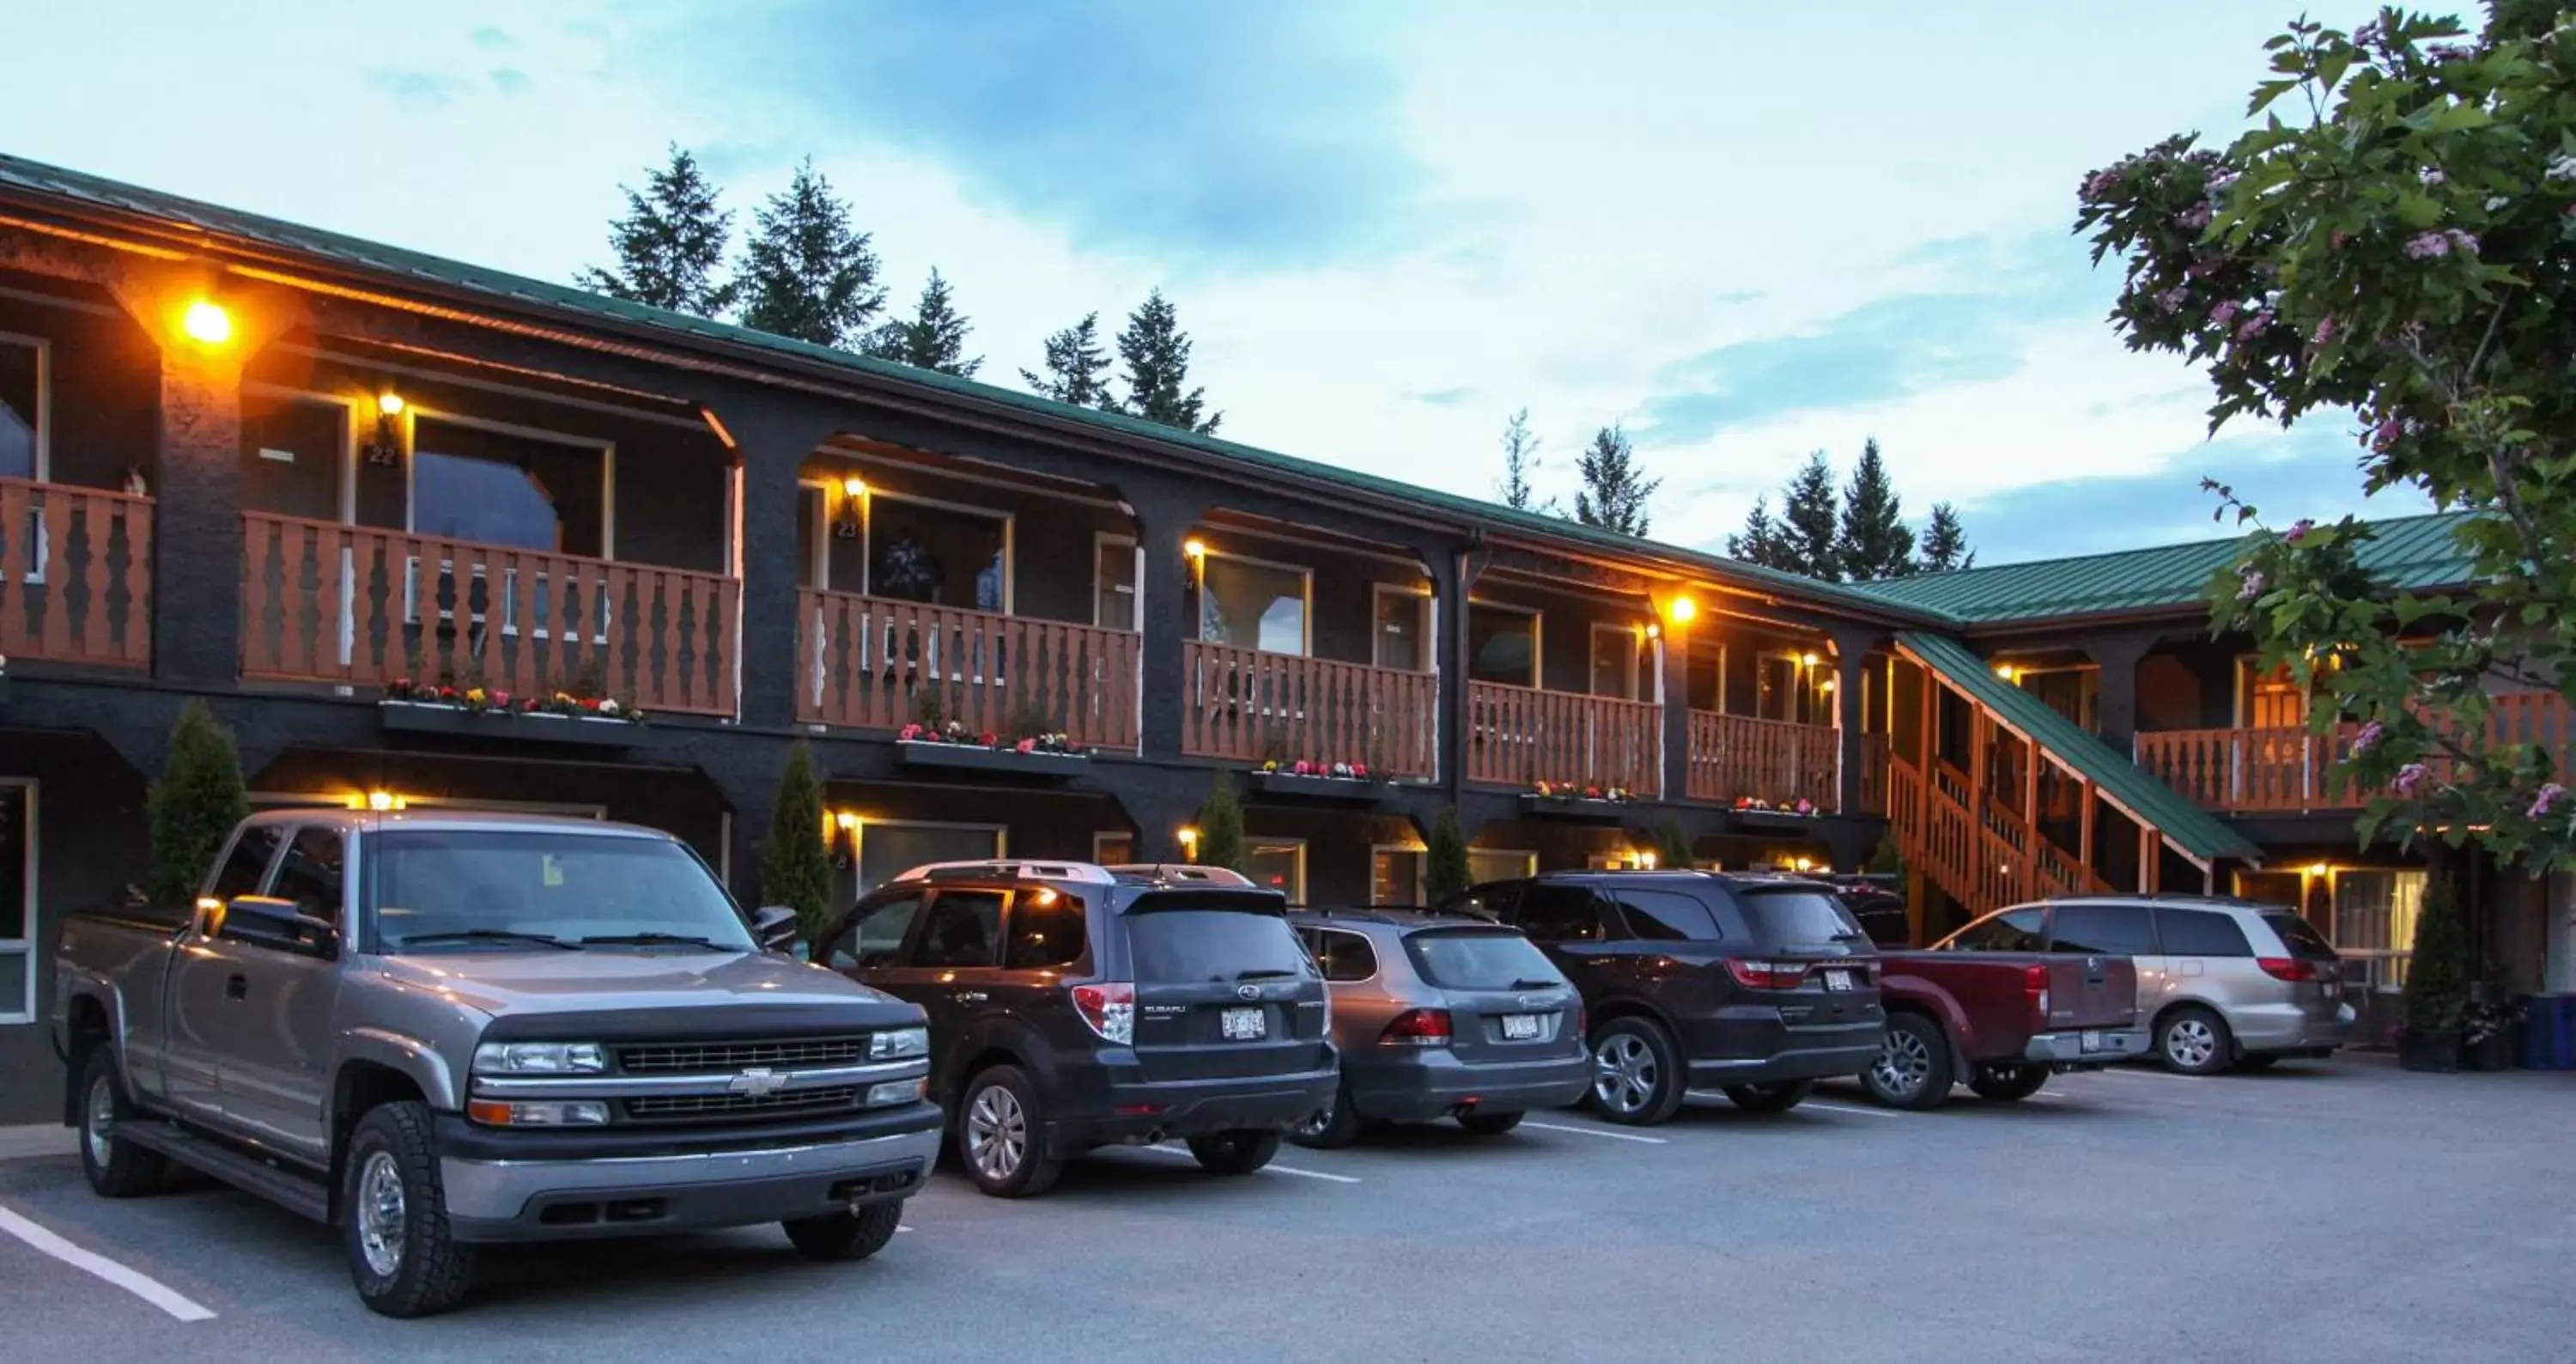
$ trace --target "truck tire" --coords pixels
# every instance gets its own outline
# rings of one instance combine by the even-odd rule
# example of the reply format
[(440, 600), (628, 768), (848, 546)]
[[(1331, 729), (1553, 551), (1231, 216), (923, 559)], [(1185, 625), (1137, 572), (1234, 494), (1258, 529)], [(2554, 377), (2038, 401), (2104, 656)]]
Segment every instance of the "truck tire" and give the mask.
[(1597, 1115), (1616, 1123), (1645, 1126), (1667, 1122), (1681, 1109), (1688, 1087), (1676, 1045), (1664, 1028), (1649, 1018), (1631, 1016), (1612, 1019), (1593, 1028), (1591, 1040), (1595, 1079), (1584, 1101)]
[(399, 1319), (426, 1316), (456, 1307), (471, 1287), (476, 1248), (452, 1240), (428, 1107), (417, 1100), (381, 1104), (361, 1116), (349, 1140), (342, 1173), (341, 1222), (344, 1244), (356, 1292), (370, 1310)]
[(1188, 1139), (1188, 1149), (1203, 1169), (1212, 1173), (1235, 1176), (1252, 1174), (1268, 1165), (1275, 1156), (1281, 1143), (1281, 1135), (1273, 1130), (1239, 1129)]
[(1888, 1014), (1882, 1055), (1860, 1077), (1867, 1093), (1883, 1106), (1925, 1112), (1947, 1102), (1955, 1077), (1950, 1044), (1942, 1027), (1929, 1017), (1909, 1011)]
[(1312, 1116), (1288, 1131), (1288, 1139), (1301, 1146), (1316, 1149), (1343, 1149), (1354, 1143), (1363, 1131), (1365, 1121), (1354, 1105), (1346, 1078), (1339, 1086), (1329, 1109)]
[(1811, 1080), (1766, 1084), (1742, 1084), (1725, 1086), (1722, 1091), (1734, 1106), (1745, 1111), (1759, 1113), (1781, 1113), (1792, 1109), (1808, 1097), (1814, 1087)]
[(785, 1221), (782, 1228), (798, 1252), (807, 1258), (820, 1261), (862, 1261), (884, 1248), (898, 1229), (903, 1209), (901, 1201), (885, 1201), (863, 1205), (859, 1209)]
[(2168, 1069), (2177, 1073), (2199, 1076), (2219, 1074), (2229, 1069), (2234, 1062), (2234, 1042), (2225, 1022), (2214, 1011), (2195, 1005), (2175, 1009), (2160, 1020), (2154, 1034), (2157, 1057)]
[(1970, 1091), (1985, 1099), (1997, 1102), (2017, 1102), (2038, 1093), (2049, 1079), (2050, 1071), (2044, 1065), (2016, 1064), (1979, 1066), (1969, 1081)]
[(114, 1135), (117, 1125), (140, 1118), (118, 1075), (113, 1045), (102, 1040), (85, 1051), (80, 1109), (80, 1148), (84, 1172), (95, 1193), (107, 1198), (125, 1198), (158, 1192), (165, 1186), (167, 1169), (164, 1157)]
[(986, 1194), (1006, 1198), (1032, 1197), (1048, 1191), (1061, 1172), (1063, 1162), (1050, 1154), (1045, 1124), (1033, 1084), (1019, 1067), (1000, 1064), (976, 1073), (966, 1084), (952, 1125), (956, 1135), (956, 1149), (967, 1176)]

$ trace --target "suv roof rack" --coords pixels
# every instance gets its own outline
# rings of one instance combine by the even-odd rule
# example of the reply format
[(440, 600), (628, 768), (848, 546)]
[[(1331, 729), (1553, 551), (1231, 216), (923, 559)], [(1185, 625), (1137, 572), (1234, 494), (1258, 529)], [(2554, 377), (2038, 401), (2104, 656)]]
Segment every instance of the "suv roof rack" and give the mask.
[(1108, 870), (1096, 864), (1074, 861), (1005, 858), (935, 863), (917, 866), (894, 878), (899, 881), (1003, 878), (1065, 881), (1108, 884), (1115, 880)]
[(1107, 866), (1101, 870), (1114, 879), (1136, 881), (1193, 881), (1226, 886), (1252, 887), (1254, 883), (1249, 878), (1229, 869), (1195, 864), (1133, 863)]

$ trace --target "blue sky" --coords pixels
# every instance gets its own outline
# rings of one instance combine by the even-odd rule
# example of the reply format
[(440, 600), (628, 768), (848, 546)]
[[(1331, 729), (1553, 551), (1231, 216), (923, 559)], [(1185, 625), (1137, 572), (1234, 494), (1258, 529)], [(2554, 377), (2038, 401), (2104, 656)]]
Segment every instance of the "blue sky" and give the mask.
[[(741, 218), (810, 154), (873, 232), (899, 304), (935, 264), (954, 285), (993, 377), (1035, 364), (1043, 334), (1097, 308), (1112, 325), (1154, 286), (1174, 297), (1228, 436), (1469, 493), (1490, 493), (1504, 418), (1525, 405), (1544, 440), (1542, 486), (1570, 491), (1574, 453), (1602, 423), (1624, 422), (1664, 490), (1653, 515), (1659, 538), (1713, 545), (1815, 448), (1844, 463), (1875, 435), (1916, 517), (1938, 498), (1959, 503), (1984, 563), (2210, 534), (2203, 474), (2233, 482), (2278, 516), (2421, 510), (2393, 494), (2364, 507), (2343, 423), (2205, 432), (2206, 384), (2174, 360), (2127, 354), (2101, 318), (2117, 285), (2066, 231), (2083, 173), (2179, 128), (2232, 133), (2270, 35), (2295, 11), (2242, 0), (2113, 7), (2034, 0), (1784, 6), (1673, 0), (1612, 7), (1463, 0), (1209, 4), (1192, 0), (1026, 0), (931, 6), (897, 0), (578, 0), (543, 6), (464, 0), (411, 8), (274, 0), (252, 7), (101, 0), (0, 11), (0, 50), (21, 54), (0, 94), (0, 150), (549, 279), (604, 256), (604, 224), (669, 140), (700, 151)], [(2368, 7), (2332, 2), (2310, 12), (2348, 24)]]

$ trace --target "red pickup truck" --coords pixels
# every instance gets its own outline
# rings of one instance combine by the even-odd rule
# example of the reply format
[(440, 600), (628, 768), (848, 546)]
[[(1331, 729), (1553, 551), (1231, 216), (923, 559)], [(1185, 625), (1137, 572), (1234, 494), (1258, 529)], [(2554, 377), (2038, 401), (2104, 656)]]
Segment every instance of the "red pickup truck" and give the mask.
[(1881, 1000), (1887, 1016), (1885, 1052), (1860, 1078), (1876, 1101), (1899, 1109), (1928, 1110), (1946, 1102), (1954, 1084), (1964, 1082), (1980, 1097), (2017, 1102), (2040, 1090), (2052, 1072), (2094, 1068), (2145, 1054), (2149, 1034), (2136, 1024), (2136, 972), (2129, 957), (2005, 951), (1956, 950), (1945, 947), (1922, 951), (1882, 951), (1879, 956)]

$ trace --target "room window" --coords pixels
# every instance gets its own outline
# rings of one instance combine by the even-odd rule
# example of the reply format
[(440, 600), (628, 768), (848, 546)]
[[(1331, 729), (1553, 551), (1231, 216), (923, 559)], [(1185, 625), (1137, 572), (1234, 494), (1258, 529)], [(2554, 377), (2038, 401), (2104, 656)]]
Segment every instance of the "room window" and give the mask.
[(1404, 588), (1380, 586), (1374, 590), (1373, 664), (1378, 667), (1406, 671), (1421, 671), (1427, 669), (1429, 595)]
[(862, 895), (914, 867), (940, 862), (984, 860), (1003, 856), (1004, 834), (1001, 826), (936, 824), (866, 821), (858, 831), (859, 848), (857, 893)]
[(1281, 891), (1291, 904), (1305, 904), (1305, 843), (1301, 840), (1252, 839), (1248, 841), (1244, 857), (1245, 874), (1255, 885)]
[(1537, 873), (1537, 856), (1534, 851), (1471, 849), (1468, 854), (1470, 883), (1478, 885), (1533, 876)]
[(1827, 712), (1822, 702), (1821, 680), (1833, 674), (1829, 664), (1821, 660), (1812, 665), (1805, 662), (1805, 655), (1765, 654), (1758, 661), (1756, 718), (1806, 724), (1822, 723)]
[(1532, 610), (1472, 602), (1468, 609), (1469, 676), (1471, 680), (1533, 688), (1539, 687), (1539, 614)]
[(1132, 864), (1136, 862), (1133, 835), (1122, 831), (1095, 832), (1093, 839), (1093, 861), (1097, 864), (1108, 866)]
[(2306, 723), (2307, 695), (2291, 677), (2286, 664), (2264, 674), (2251, 659), (2240, 661), (2238, 686), (2242, 711), (2241, 723), (2249, 728), (2270, 730), (2299, 728)]
[(1633, 627), (1595, 624), (1590, 628), (1590, 691), (1592, 695), (1628, 700), (1639, 700), (1641, 636)]
[(1693, 637), (1686, 672), (1686, 704), (1691, 709), (1715, 713), (1724, 711), (1725, 652), (1722, 644), (1703, 648), (1699, 638)]
[(1210, 553), (1202, 557), (1197, 586), (1199, 638), (1205, 642), (1277, 653), (1303, 655), (1306, 651), (1306, 622), (1310, 579), (1305, 570)]
[(1008, 613), (1010, 606), (1008, 555), (1011, 521), (1004, 515), (946, 507), (874, 493), (868, 500), (867, 541), (867, 593), (876, 597), (992, 613)]
[(1372, 852), (1371, 905), (1418, 906), (1423, 902), (1423, 882), (1426, 854), (1422, 849), (1380, 848)]
[(1134, 542), (1123, 538), (1102, 536), (1096, 540), (1094, 581), (1095, 625), (1101, 628), (1128, 631), (1137, 630), (1137, 557)]
[(422, 416), (415, 422), (412, 464), (412, 528), (416, 533), (508, 547), (596, 558), (605, 557), (607, 452), (603, 446), (546, 439)]
[(35, 1009), (35, 940), (40, 936), (36, 890), (37, 856), (37, 788), (32, 781), (0, 779), (0, 1024), (32, 1023)]
[(29, 338), (0, 335), (0, 478), (37, 479), (46, 476), (44, 453), (45, 351), (42, 343)]
[(2332, 872), (2332, 938), (2335, 948), (2349, 958), (2348, 973), (2357, 968), (2372, 989), (2391, 990), (2402, 988), (2428, 877), (2422, 870), (2375, 870), (2337, 869)]

